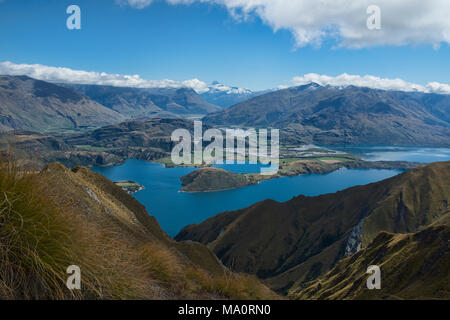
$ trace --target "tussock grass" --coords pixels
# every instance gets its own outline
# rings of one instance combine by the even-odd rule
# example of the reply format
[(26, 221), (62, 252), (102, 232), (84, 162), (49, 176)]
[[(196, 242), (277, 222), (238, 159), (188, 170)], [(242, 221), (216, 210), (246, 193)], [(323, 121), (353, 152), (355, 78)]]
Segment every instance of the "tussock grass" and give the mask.
[(183, 298), (193, 298), (238, 299), (247, 300), (276, 298), (276, 295), (260, 283), (256, 277), (248, 275), (231, 273), (233, 272), (224, 269), (223, 275), (213, 276), (207, 272), (193, 265), (185, 265), (180, 256), (173, 250), (169, 249), (158, 243), (145, 244), (141, 249), (142, 261), (145, 261), (146, 269), (154, 280), (163, 285), (170, 287), (170, 291)]
[[(98, 204), (100, 211), (95, 211), (85, 203), (86, 199), (80, 192), (83, 188), (71, 186), (72, 172), (63, 168), (58, 171), (56, 167), (43, 174), (33, 170), (29, 171), (18, 170), (14, 161), (0, 159), (0, 299), (170, 299), (185, 298), (190, 299), (203, 298), (220, 299), (224, 298), (243, 299), (254, 299), (276, 297), (254, 277), (233, 274), (224, 270), (223, 275), (213, 275), (196, 265), (186, 256), (176, 249), (170, 240), (163, 241), (150, 235), (142, 237), (132, 236), (139, 230), (129, 229), (131, 225), (121, 223), (120, 217), (104, 213), (105, 208)], [(69, 275), (66, 271), (69, 265), (78, 265), (81, 270), (81, 290), (70, 290), (65, 286)], [(68, 195), (70, 189), (73, 193)]]
[[(111, 228), (97, 229), (96, 225), (103, 225), (107, 222), (94, 224), (74, 212), (65, 203), (57, 202), (48, 192), (47, 187), (51, 182), (36, 174), (20, 172), (12, 161), (0, 161), (0, 299), (105, 299), (152, 298), (156, 295), (140, 264), (133, 263), (137, 258), (127, 243)], [(70, 290), (65, 286), (68, 275), (65, 270), (71, 265), (78, 265), (81, 269), (83, 290)]]
[(0, 267), (0, 295), (4, 298), (19, 298), (30, 299), (42, 297), (51, 298), (75, 297), (75, 293), (67, 292), (60, 286), (64, 282), (62, 266), (68, 266), (73, 264), (73, 253), (71, 249), (75, 244), (70, 236), (71, 230), (68, 224), (64, 222), (52, 204), (42, 191), (43, 184), (37, 180), (35, 175), (19, 173), (14, 163), (10, 161), (3, 161), (0, 165), (0, 254), (1, 258)]

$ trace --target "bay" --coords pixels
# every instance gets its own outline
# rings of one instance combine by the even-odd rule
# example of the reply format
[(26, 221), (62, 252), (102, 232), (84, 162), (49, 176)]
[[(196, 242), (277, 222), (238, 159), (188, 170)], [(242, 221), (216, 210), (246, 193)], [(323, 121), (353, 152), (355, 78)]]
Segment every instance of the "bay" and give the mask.
[[(393, 170), (354, 170), (342, 169), (328, 174), (316, 175), (305, 175), (294, 177), (284, 177), (263, 182), (259, 184), (237, 189), (223, 191), (203, 193), (180, 193), (181, 185), (179, 178), (195, 170), (194, 168), (166, 168), (160, 164), (131, 159), (119, 166), (103, 168), (94, 168), (94, 171), (101, 173), (112, 181), (132, 180), (144, 185), (145, 189), (133, 195), (139, 201), (146, 206), (149, 213), (157, 218), (161, 226), (170, 236), (174, 236), (184, 227), (190, 224), (199, 223), (221, 212), (239, 209), (252, 205), (257, 202), (267, 199), (272, 199), (278, 201), (286, 201), (301, 194), (311, 196), (335, 192), (356, 185), (362, 185), (392, 177), (400, 172)], [(240, 172), (247, 171), (242, 168), (232, 168), (236, 165), (225, 165), (220, 167), (235, 171)]]

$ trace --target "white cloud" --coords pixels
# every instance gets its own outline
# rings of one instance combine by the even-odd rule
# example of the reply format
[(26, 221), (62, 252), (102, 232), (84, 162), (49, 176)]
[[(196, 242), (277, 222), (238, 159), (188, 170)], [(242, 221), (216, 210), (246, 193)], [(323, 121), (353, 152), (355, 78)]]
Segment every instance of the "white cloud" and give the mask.
[[(137, 75), (110, 74), (102, 72), (84, 71), (61, 67), (54, 67), (37, 64), (16, 64), (8, 62), (0, 62), (0, 74), (13, 75), (26, 75), (36, 79), (57, 83), (93, 84), (98, 85), (107, 85), (121, 87), (150, 88), (180, 88), (184, 87), (191, 88), (201, 94), (209, 91), (214, 92), (221, 91), (230, 94), (240, 94), (251, 93), (251, 90), (235, 87), (231, 87), (218, 83), (214, 83), (209, 85), (198, 79), (193, 79), (182, 81), (177, 81), (168, 79), (158, 80), (150, 80), (144, 79)], [(335, 77), (311, 73), (301, 76), (295, 77), (289, 82), (294, 86), (302, 85), (312, 83), (316, 83), (323, 86), (328, 85), (340, 87), (344, 87), (352, 85), (362, 87), (366, 87), (385, 90), (416, 91), (430, 93), (450, 94), (450, 85), (436, 82), (431, 82), (426, 85), (415, 84), (399, 79), (390, 79), (367, 75), (363, 76), (344, 74)], [(280, 90), (289, 86), (279, 86)]]
[(207, 84), (197, 79), (193, 79), (180, 82), (168, 79), (158, 80), (147, 80), (142, 78), (138, 75), (132, 75), (110, 74), (102, 72), (96, 72), (77, 70), (61, 67), (54, 67), (37, 64), (15, 64), (11, 62), (0, 62), (0, 74), (17, 75), (26, 75), (36, 79), (52, 82), (89, 84), (106, 85), (121, 87), (152, 88), (175, 88), (188, 87), (193, 89), (199, 93), (207, 92), (209, 89)]
[[(320, 46), (324, 40), (331, 39), (337, 41), (340, 46), (355, 48), (384, 45), (400, 46), (404, 45), (429, 44), (437, 48), (443, 43), (450, 43), (450, 1), (445, 0), (286, 0), (165, 0), (171, 4), (189, 4), (195, 2), (218, 4), (226, 7), (232, 16), (238, 19), (244, 19), (251, 16), (257, 16), (275, 31), (283, 29), (291, 31), (295, 38), (297, 47), (309, 45)], [(381, 10), (381, 30), (368, 30), (367, 25), (368, 15), (366, 11), (369, 5), (377, 5)], [(137, 8), (143, 8), (151, 4), (151, 0), (119, 0)]]
[(431, 82), (426, 85), (422, 85), (408, 82), (401, 79), (392, 79), (384, 78), (368, 75), (362, 76), (345, 74), (345, 73), (335, 77), (310, 73), (303, 76), (295, 77), (291, 80), (292, 85), (296, 86), (314, 83), (324, 86), (328, 85), (338, 87), (356, 86), (361, 87), (367, 87), (375, 89), (387, 90), (391, 90), (411, 92), (415, 91), (429, 93), (450, 94), (450, 85), (436, 82)]
[(137, 9), (141, 9), (146, 7), (150, 5), (153, 1), (154, 0), (116, 0), (116, 4), (117, 3), (121, 5), (128, 5), (132, 7)]

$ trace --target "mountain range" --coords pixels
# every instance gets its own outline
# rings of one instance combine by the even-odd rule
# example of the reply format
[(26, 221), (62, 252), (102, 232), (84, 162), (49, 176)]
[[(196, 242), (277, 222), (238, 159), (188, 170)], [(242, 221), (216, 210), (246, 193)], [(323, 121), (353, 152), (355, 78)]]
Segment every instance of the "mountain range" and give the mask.
[(307, 283), (316, 279), (330, 270), (340, 259), (350, 256), (369, 246), (381, 231), (396, 233), (413, 233), (440, 221), (448, 220), (450, 212), (450, 161), (421, 166), (389, 179), (364, 186), (357, 186), (336, 193), (312, 197), (299, 196), (283, 203), (267, 200), (240, 210), (222, 213), (196, 225), (187, 226), (176, 236), (176, 240), (190, 240), (205, 244), (214, 252), (223, 263), (236, 271), (251, 273), (263, 279), (271, 288), (284, 293), (298, 291)]
[(269, 127), (281, 129), (281, 142), (286, 144), (313, 143), (327, 145), (355, 144), (421, 146), (450, 146), (450, 95), (431, 94), (416, 92), (387, 91), (353, 86), (344, 87), (322, 86), (313, 83), (306, 85), (271, 92), (255, 97), (226, 109), (207, 115), (204, 119), (205, 123), (216, 126)]
[(202, 116), (212, 112), (220, 110), (221, 109), (217, 106), (207, 102), (198, 94), (193, 89), (187, 88), (142, 88), (120, 87), (93, 85), (73, 84), (59, 84), (81, 94), (121, 114), (125, 114), (134, 119), (154, 117), (153, 118), (185, 116), (183, 117), (189, 117)]
[(122, 122), (129, 119), (172, 118), (180, 117), (189, 118), (198, 118), (221, 108), (207, 102), (198, 94), (194, 90), (186, 88), (165, 88), (145, 89), (89, 85), (55, 84), (30, 78), (26, 76), (0, 76), (0, 131), (17, 130), (27, 130), (39, 132), (84, 131)]
[(293, 145), (314, 143), (324, 145), (381, 145), (424, 146), (450, 146), (450, 96), (431, 93), (388, 91), (353, 86), (343, 87), (321, 86), (315, 83), (281, 90), (266, 92), (254, 92), (245, 89), (224, 86), (216, 82), (209, 86), (207, 91), (200, 94), (189, 88), (136, 88), (73, 84), (53, 84), (23, 76), (0, 76), (0, 130), (29, 130), (38, 132), (85, 131), (125, 121), (153, 118), (177, 118), (202, 119), (207, 126), (269, 127), (280, 129), (281, 143), (285, 145)]
[(124, 121), (126, 116), (104, 106), (84, 96), (69, 89), (46, 82), (30, 78), (26, 76), (0, 76), (0, 131), (16, 129), (23, 129), (44, 132), (61, 130), (82, 129), (88, 129), (106, 125), (112, 123)]
[[(271, 127), (280, 128), (282, 144), (316, 143), (321, 144), (377, 144), (450, 146), (450, 96), (415, 92), (395, 92), (356, 87), (340, 88), (313, 84), (265, 93), (258, 93), (213, 83), (208, 91), (200, 94), (189, 88), (153, 89), (123, 88), (90, 85), (54, 84), (22, 76), (0, 76), (0, 148), (3, 157), (11, 148), (17, 157), (29, 161), (23, 174), (10, 173), (10, 164), (0, 163), (2, 195), (17, 195), (17, 201), (0, 201), (8, 212), (16, 212), (7, 206), (21, 205), (17, 212), (27, 214), (24, 191), (29, 199), (41, 199), (45, 205), (31, 207), (30, 216), (7, 222), (12, 224), (1, 232), (15, 232), (29, 226), (28, 235), (38, 231), (35, 226), (46, 226), (57, 215), (48, 215), (47, 209), (63, 218), (54, 230), (43, 230), (42, 237), (58, 248), (59, 225), (73, 237), (63, 241), (68, 245), (81, 241), (97, 265), (108, 262), (109, 273), (119, 277), (117, 283), (106, 277), (86, 260), (88, 270), (101, 280), (102, 290), (90, 292), (86, 298), (224, 298), (272, 298), (277, 297), (254, 277), (237, 274), (243, 272), (255, 275), (272, 289), (293, 299), (448, 298), (449, 276), (450, 162), (423, 165), (392, 178), (364, 186), (356, 186), (336, 193), (312, 197), (299, 196), (283, 203), (267, 200), (243, 209), (219, 214), (199, 224), (185, 227), (174, 240), (166, 235), (144, 207), (109, 180), (78, 165), (100, 166), (118, 164), (129, 158), (164, 161), (172, 149), (171, 133), (176, 129), (194, 130), (192, 118), (205, 117), (206, 126)], [(0, 282), (6, 280), (5, 273), (22, 275), (2, 287), (27, 286), (27, 291), (0, 291), (0, 296), (6, 298), (47, 298), (61, 291), (42, 287), (42, 295), (36, 293), (35, 279), (41, 279), (40, 269), (16, 269), (17, 263), (8, 264), (3, 259), (0, 263)], [(226, 189), (249, 184), (241, 175), (210, 168), (195, 171), (181, 179), (185, 191)], [(364, 288), (365, 270), (371, 263), (383, 266), (384, 291), (368, 293)], [(312, 171), (301, 162), (286, 158), (279, 170), (288, 170), (289, 175)], [(33, 244), (11, 244), (11, 248), (35, 248), (43, 251), (42, 257), (49, 257), (39, 239)], [(117, 294), (115, 287), (129, 284), (128, 277), (136, 283), (136, 291)], [(362, 161), (346, 161), (344, 166), (363, 166)], [(56, 160), (75, 169), (70, 170), (59, 164), (45, 164)], [(25, 256), (22, 252), (12, 252), (10, 259)], [(78, 235), (88, 225), (90, 234)], [(58, 206), (51, 207), (51, 199), (57, 199)], [(23, 239), (15, 234), (4, 239)], [(67, 221), (75, 223), (72, 230)]]

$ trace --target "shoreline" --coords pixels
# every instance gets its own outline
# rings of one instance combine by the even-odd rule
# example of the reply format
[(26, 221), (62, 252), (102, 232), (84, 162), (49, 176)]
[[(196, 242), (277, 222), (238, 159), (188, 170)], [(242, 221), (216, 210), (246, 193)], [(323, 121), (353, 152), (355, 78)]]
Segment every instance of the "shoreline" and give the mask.
[[(258, 173), (235, 173), (220, 169), (210, 168), (210, 172), (223, 174), (225, 173), (234, 176), (244, 177), (249, 182), (246, 184), (233, 187), (220, 188), (220, 184), (216, 189), (194, 190), (185, 190), (194, 184), (196, 186), (209, 183), (211, 178), (201, 180), (201, 177), (196, 180), (195, 179), (186, 185), (183, 185), (179, 192), (186, 193), (204, 193), (225, 191), (239, 189), (258, 184), (265, 181), (286, 177), (291, 178), (297, 177), (303, 175), (309, 175), (313, 174), (322, 175), (331, 173), (341, 169), (356, 170), (396, 170), (404, 172), (422, 165), (422, 163), (402, 161), (366, 161), (360, 160), (358, 161), (344, 162), (328, 164), (323, 164), (319, 167), (309, 167), (306, 164), (306, 172), (302, 172), (282, 171), (270, 176), (264, 176)], [(200, 172), (206, 168), (201, 168), (190, 173), (202, 173)], [(189, 174), (180, 178), (182, 180), (189, 175)]]

